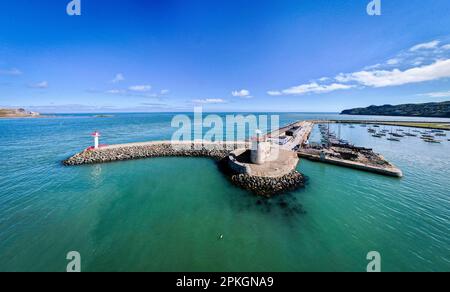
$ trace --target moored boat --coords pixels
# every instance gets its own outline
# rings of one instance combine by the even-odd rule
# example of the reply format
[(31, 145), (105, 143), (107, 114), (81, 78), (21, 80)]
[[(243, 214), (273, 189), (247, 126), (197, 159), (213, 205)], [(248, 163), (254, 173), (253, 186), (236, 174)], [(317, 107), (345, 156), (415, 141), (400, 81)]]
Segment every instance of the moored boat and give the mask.
[(413, 137), (417, 137), (417, 135), (416, 134), (406, 133), (405, 132), (405, 136)]
[(436, 143), (437, 144), (442, 142), (439, 140), (429, 139), (425, 139), (422, 141), (429, 143)]

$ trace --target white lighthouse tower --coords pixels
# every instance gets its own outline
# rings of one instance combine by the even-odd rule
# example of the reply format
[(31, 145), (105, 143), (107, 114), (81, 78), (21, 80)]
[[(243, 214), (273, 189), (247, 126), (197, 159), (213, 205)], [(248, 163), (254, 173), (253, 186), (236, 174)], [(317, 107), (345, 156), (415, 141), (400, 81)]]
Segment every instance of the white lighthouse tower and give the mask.
[(99, 147), (99, 137), (101, 136), (99, 132), (97, 131), (96, 131), (90, 135), (94, 137), (94, 149), (98, 149)]

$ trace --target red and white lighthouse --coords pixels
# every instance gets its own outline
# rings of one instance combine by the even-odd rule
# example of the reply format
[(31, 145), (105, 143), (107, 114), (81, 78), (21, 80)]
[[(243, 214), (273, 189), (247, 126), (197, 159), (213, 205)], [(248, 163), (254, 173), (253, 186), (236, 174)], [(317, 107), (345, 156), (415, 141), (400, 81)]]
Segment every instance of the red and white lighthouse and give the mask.
[(90, 135), (94, 137), (94, 149), (98, 149), (99, 147), (99, 137), (101, 136), (100, 133), (101, 132), (96, 131)]

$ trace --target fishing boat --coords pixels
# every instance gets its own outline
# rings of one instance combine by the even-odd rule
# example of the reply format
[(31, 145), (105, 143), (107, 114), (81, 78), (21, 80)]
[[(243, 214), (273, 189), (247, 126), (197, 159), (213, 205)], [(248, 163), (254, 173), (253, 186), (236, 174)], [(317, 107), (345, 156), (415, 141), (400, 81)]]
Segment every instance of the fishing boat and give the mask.
[(444, 133), (438, 132), (440, 133), (437, 133), (434, 135), (442, 137), (446, 137), (447, 135), (448, 134)]
[(375, 134), (373, 135), (372, 136), (372, 137), (377, 138), (382, 138), (383, 136), (379, 134)]
[(376, 133), (376, 130), (371, 128), (367, 130), (369, 131), (367, 132), (372, 133)]
[(387, 138), (387, 140), (391, 141), (400, 142), (400, 139), (396, 138), (395, 138), (389, 137), (391, 138)]

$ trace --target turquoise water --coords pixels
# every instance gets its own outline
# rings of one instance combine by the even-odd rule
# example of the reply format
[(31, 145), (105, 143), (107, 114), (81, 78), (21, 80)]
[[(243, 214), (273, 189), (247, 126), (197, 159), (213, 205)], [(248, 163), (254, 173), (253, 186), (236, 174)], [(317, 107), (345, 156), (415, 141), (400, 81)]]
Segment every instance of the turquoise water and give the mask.
[[(365, 128), (341, 126), (341, 136), (358, 145), (372, 147), (403, 170), (405, 177), (401, 180), (302, 160), (299, 170), (309, 178), (306, 188), (269, 201), (256, 198), (233, 186), (221, 175), (213, 161), (205, 159), (170, 158), (133, 161), (91, 166), (65, 167), (59, 162), (91, 144), (90, 132), (98, 129), (103, 133), (102, 142), (108, 144), (169, 139), (174, 131), (170, 126), (172, 114), (117, 114), (113, 118), (101, 119), (82, 115), (30, 120), (0, 120), (0, 271), (65, 271), (67, 253), (73, 250), (81, 252), (83, 271), (365, 271), (367, 252), (375, 250), (382, 254), (382, 269), (386, 271), (450, 271), (450, 142), (427, 144), (416, 138), (407, 138), (399, 144), (371, 137)], [(300, 119), (337, 118), (331, 114), (281, 114), (281, 123), (285, 124)], [(225, 238), (217, 240), (222, 233)]]

